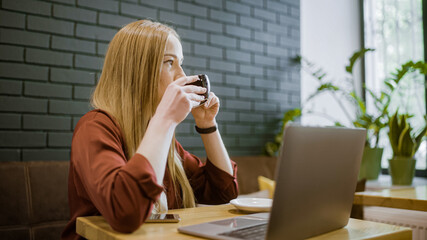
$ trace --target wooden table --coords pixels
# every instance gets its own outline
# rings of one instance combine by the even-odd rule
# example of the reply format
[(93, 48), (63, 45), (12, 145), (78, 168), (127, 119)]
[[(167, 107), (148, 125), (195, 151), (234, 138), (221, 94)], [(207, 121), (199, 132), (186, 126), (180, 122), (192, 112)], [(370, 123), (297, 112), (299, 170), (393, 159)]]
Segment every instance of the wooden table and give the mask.
[[(230, 205), (223, 205), (185, 209), (171, 210), (167, 213), (176, 213), (180, 215), (181, 219), (180, 223), (145, 223), (137, 230), (131, 234), (125, 234), (119, 233), (111, 229), (109, 225), (102, 216), (81, 217), (77, 218), (77, 223), (76, 232), (87, 239), (94, 240), (102, 240), (106, 239), (110, 240), (123, 239), (127, 240), (146, 239), (166, 239), (170, 240), (181, 239), (199, 239), (199, 238), (183, 234), (177, 232), (177, 227), (224, 219), (245, 214), (240, 212)], [(312, 238), (317, 240), (352, 239), (373, 239), (378, 240), (382, 239), (395, 240), (412, 239), (412, 232), (410, 228), (353, 219), (350, 219), (349, 223), (346, 227)]]
[(423, 211), (427, 211), (427, 185), (423, 185), (425, 186), (420, 186), (407, 188), (397, 189), (386, 189), (379, 191), (374, 191), (356, 192), (354, 199), (354, 204), (358, 204), (368, 206), (378, 206), (405, 209)]

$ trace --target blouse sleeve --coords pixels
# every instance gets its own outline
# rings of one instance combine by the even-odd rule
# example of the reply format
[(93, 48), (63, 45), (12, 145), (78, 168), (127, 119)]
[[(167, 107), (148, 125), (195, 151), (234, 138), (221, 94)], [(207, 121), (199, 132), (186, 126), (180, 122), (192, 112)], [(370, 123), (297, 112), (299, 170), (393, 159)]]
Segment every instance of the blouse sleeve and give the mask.
[(231, 161), (233, 172), (233, 176), (218, 168), (207, 159), (206, 163), (204, 165), (198, 157), (184, 150), (182, 146), (177, 141), (177, 150), (183, 161), (184, 169), (195, 194), (197, 203), (206, 204), (220, 204), (227, 203), (232, 199), (236, 198), (238, 194), (238, 189), (236, 173), (237, 173), (237, 166), (235, 162)]
[(124, 144), (120, 133), (120, 129), (104, 114), (98, 112), (97, 117), (85, 122), (77, 129), (72, 141), (72, 154), (71, 158), (87, 195), (98, 210), (105, 218), (112, 228), (120, 232), (131, 232), (137, 229), (145, 220), (149, 215), (154, 202), (159, 198), (160, 194), (163, 190), (163, 187), (157, 184), (155, 173), (147, 159), (143, 156), (139, 154), (135, 154), (128, 162), (123, 149)]

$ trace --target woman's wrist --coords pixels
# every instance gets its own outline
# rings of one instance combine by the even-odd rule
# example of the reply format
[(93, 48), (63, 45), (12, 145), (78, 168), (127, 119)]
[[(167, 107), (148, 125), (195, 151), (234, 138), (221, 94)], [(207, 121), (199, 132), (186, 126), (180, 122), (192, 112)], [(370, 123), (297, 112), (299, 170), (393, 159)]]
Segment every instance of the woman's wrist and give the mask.
[(203, 121), (199, 122), (201, 121), (196, 121), (196, 126), (201, 129), (210, 128), (216, 126), (217, 124), (215, 120), (211, 120), (213, 121)]

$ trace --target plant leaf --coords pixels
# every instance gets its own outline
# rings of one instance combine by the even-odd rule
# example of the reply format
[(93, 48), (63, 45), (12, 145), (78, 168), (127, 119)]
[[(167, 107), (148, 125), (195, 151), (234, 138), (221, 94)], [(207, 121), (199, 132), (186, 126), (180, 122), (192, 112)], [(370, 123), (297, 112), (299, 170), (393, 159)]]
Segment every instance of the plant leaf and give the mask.
[(353, 68), (355, 63), (358, 59), (363, 57), (364, 56), (366, 52), (374, 51), (374, 49), (367, 48), (367, 49), (364, 48), (359, 51), (354, 53), (350, 58), (350, 60), (349, 64), (345, 67), (346, 71), (347, 72), (351, 74), (353, 73)]

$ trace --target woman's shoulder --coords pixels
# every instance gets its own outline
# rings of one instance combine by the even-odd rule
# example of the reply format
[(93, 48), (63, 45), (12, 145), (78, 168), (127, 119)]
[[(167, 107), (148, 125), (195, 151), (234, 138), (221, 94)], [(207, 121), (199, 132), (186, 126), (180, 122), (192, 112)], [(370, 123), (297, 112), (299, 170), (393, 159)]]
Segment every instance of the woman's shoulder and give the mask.
[(101, 109), (95, 109), (88, 112), (80, 118), (78, 122), (75, 127), (75, 132), (77, 132), (80, 128), (90, 126), (98, 126), (104, 128), (116, 128), (118, 131), (120, 128), (118, 124), (115, 120), (113, 116), (107, 112)]

